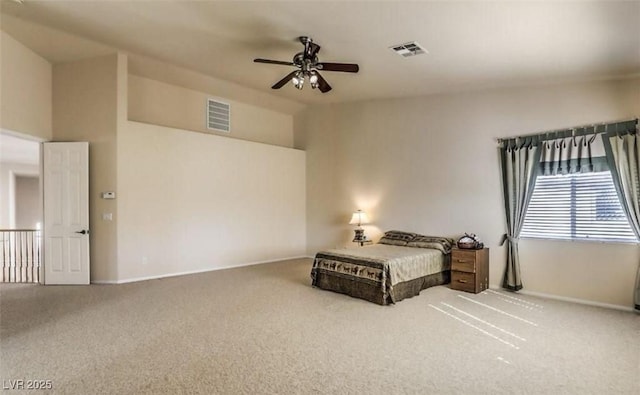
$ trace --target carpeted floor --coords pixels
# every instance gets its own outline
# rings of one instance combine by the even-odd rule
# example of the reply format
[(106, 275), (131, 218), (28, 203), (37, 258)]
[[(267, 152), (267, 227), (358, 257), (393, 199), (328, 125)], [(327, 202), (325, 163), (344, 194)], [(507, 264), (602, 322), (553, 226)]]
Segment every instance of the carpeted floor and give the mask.
[(54, 393), (85, 394), (175, 394), (186, 393), (217, 394), (503, 394), (640, 394), (640, 315), (490, 290), (477, 295), (450, 290), (447, 286), (434, 287), (396, 305), (386, 307), (310, 287), (310, 258), (228, 270), (121, 285), (63, 286), (0, 285), (0, 374), (5, 390), (18, 380), (51, 380)]

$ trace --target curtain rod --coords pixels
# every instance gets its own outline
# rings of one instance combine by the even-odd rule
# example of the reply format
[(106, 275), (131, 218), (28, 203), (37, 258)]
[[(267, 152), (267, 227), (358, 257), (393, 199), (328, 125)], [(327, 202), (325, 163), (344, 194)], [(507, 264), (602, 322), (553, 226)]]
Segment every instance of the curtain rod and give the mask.
[[(496, 139), (498, 143), (519, 138), (536, 137), (545, 137), (550, 136), (555, 139), (559, 137), (560, 134), (568, 134), (568, 136), (560, 136), (561, 137), (569, 137), (574, 132), (583, 128), (583, 132), (578, 135), (587, 134), (597, 134), (606, 132), (607, 127), (622, 124), (631, 123), (638, 124), (638, 117), (634, 118), (593, 124), (584, 125), (575, 127), (543, 132), (534, 133), (523, 135), (499, 138)], [(593, 132), (587, 133), (585, 130), (593, 127)], [(603, 130), (597, 132), (597, 128), (604, 126)]]

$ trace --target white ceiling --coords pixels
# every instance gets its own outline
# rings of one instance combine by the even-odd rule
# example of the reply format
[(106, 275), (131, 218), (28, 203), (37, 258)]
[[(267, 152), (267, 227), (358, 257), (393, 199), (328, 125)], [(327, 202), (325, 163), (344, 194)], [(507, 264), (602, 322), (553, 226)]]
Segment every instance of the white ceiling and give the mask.
[[(215, 2), (210, 1), (42, 1), (25, 0), (23, 5), (2, 1), (2, 28), (54, 63), (102, 53), (111, 47), (154, 58), (245, 86), (304, 103), (326, 103), (394, 97), (402, 97), (499, 87), (626, 77), (640, 74), (640, 1), (566, 2), (562, 1), (452, 2), (254, 1)], [(269, 87), (293, 69), (289, 67), (252, 63), (256, 57), (288, 61), (302, 48), (296, 37), (309, 34), (321, 46), (320, 61), (352, 62), (360, 64), (360, 74), (322, 72), (334, 89), (325, 95), (307, 88), (299, 92), (290, 84), (275, 92)], [(418, 41), (430, 54), (404, 59), (390, 50), (389, 46), (413, 40)], [(82, 37), (86, 40), (53, 31), (43, 34), (21, 22), (27, 20)]]

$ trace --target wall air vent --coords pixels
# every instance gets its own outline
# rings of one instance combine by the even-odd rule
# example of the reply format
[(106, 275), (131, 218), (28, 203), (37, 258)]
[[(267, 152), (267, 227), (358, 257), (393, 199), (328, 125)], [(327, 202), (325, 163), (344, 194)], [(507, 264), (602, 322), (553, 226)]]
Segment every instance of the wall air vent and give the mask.
[(208, 98), (207, 101), (207, 129), (221, 132), (230, 133), (230, 105), (213, 99)]
[(424, 54), (428, 53), (428, 51), (415, 41), (411, 41), (413, 42), (409, 42), (402, 44), (396, 45), (388, 47), (402, 57), (409, 57), (417, 55)]

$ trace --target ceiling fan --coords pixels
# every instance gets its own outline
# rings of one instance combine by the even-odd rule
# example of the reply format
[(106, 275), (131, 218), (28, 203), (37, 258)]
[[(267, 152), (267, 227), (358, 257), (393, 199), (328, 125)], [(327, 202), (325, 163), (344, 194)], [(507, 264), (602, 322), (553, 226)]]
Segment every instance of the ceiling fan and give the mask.
[(292, 81), (294, 85), (297, 89), (302, 89), (304, 84), (305, 78), (308, 79), (310, 84), (313, 89), (317, 88), (323, 93), (329, 92), (332, 88), (323, 77), (319, 74), (318, 70), (356, 73), (360, 70), (358, 64), (319, 62), (317, 55), (321, 47), (317, 44), (309, 37), (305, 36), (300, 36), (299, 40), (304, 46), (304, 50), (296, 54), (293, 58), (292, 62), (280, 61), (256, 58), (253, 62), (293, 66), (299, 69), (290, 73), (271, 87), (274, 89), (279, 89), (284, 86), (287, 82)]

